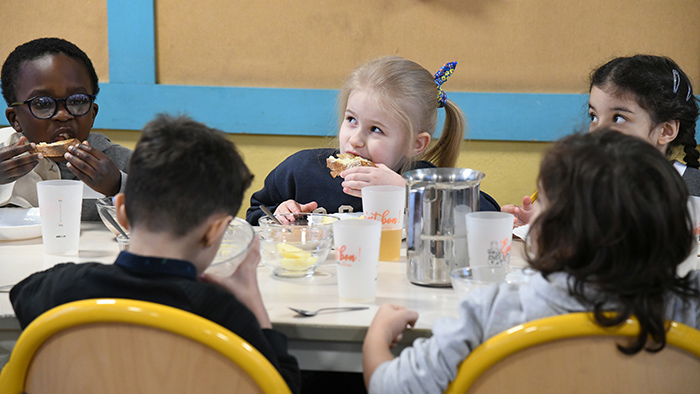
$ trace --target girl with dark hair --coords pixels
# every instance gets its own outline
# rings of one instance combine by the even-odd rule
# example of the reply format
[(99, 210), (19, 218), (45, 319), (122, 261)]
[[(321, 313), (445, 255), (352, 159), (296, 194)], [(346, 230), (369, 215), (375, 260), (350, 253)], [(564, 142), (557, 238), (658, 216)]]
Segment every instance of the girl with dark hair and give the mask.
[(671, 160), (685, 180), (691, 195), (700, 195), (700, 165), (698, 161), (700, 157), (695, 136), (698, 113), (698, 104), (688, 77), (673, 60), (663, 57), (644, 55), (616, 58), (597, 69), (591, 76), (589, 112), (591, 118), (590, 131), (605, 127), (648, 140)]
[[(689, 78), (674, 61), (666, 57), (647, 55), (637, 55), (630, 57), (617, 57), (598, 68), (591, 74), (589, 105), (590, 131), (607, 128), (645, 139), (666, 155), (683, 178), (691, 195), (700, 196), (700, 157), (695, 136), (698, 113), (698, 104)], [(502, 211), (515, 214), (518, 221), (517, 225), (528, 223), (532, 212), (532, 200), (526, 195), (522, 206), (508, 205), (503, 206)]]
[(666, 343), (665, 321), (672, 320), (700, 329), (700, 272), (694, 271), (683, 277), (677, 276), (677, 268), (690, 255), (694, 241), (693, 228), (687, 205), (687, 188), (678, 173), (659, 152), (644, 140), (608, 130), (598, 132), (572, 135), (557, 142), (542, 160), (539, 179), (539, 198), (533, 213), (528, 252), (528, 262), (537, 272), (528, 283), (519, 286), (501, 283), (474, 290), (461, 300), (459, 318), (444, 318), (436, 322), (431, 338), (417, 340), (396, 358), (389, 351), (407, 325), (415, 324), (417, 313), (395, 305), (382, 305), (369, 328), (363, 347), (365, 380), (370, 393), (414, 393), (443, 392), (456, 375), (460, 363), (478, 346), (493, 335), (525, 322), (561, 314), (590, 311), (596, 323), (606, 327), (618, 326), (631, 316), (638, 318), (641, 330), (632, 342), (618, 348), (626, 354), (661, 351)]

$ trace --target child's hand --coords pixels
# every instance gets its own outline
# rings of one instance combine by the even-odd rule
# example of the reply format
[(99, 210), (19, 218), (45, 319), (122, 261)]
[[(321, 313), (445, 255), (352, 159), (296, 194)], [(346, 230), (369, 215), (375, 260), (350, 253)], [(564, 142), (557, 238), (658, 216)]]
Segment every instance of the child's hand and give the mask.
[(342, 172), (340, 176), (344, 178), (342, 184), (344, 193), (357, 197), (362, 197), (361, 189), (367, 186), (382, 185), (393, 185), (405, 187), (405, 182), (402, 176), (398, 174), (383, 164), (376, 164), (378, 167), (371, 167), (367, 166), (350, 168)]
[(274, 212), (274, 215), (280, 215), (292, 213), (296, 213), (311, 212), (317, 208), (318, 204), (313, 201), (306, 204), (301, 204), (291, 199), (283, 202), (278, 206)]
[(382, 304), (377, 312), (369, 328), (363, 343), (363, 373), (366, 387), (369, 387), (369, 382), (374, 372), (379, 365), (394, 358), (390, 350), (403, 338), (403, 332), (407, 326), (413, 327), (418, 318), (418, 313), (414, 311), (406, 309), (400, 306), (388, 304)]
[(251, 310), (258, 320), (262, 328), (271, 328), (272, 326), (265, 308), (258, 285), (257, 274), (257, 268), (261, 257), (260, 253), (259, 238), (256, 236), (250, 249), (247, 255), (234, 272), (229, 277), (223, 277), (206, 273), (200, 274), (200, 279), (204, 282), (215, 284), (234, 295), (242, 303)]
[(501, 209), (502, 212), (509, 213), (513, 214), (515, 216), (514, 223), (514, 227), (518, 227), (529, 223), (531, 217), (533, 212), (533, 203), (530, 196), (524, 196), (523, 199), (523, 206), (517, 206), (512, 204), (504, 205)]
[(372, 337), (379, 341), (388, 348), (393, 348), (403, 337), (403, 332), (408, 326), (413, 327), (418, 318), (418, 313), (400, 306), (391, 304), (382, 304), (377, 312), (368, 330), (366, 338)]
[(107, 196), (113, 196), (118, 193), (121, 185), (121, 175), (119, 170), (109, 157), (97, 149), (92, 148), (87, 141), (83, 141), (79, 146), (67, 148), (69, 151), (64, 156), (67, 162), (68, 169), (92, 189)]
[(42, 154), (34, 153), (18, 157), (19, 155), (29, 151), (35, 147), (35, 143), (27, 143), (27, 139), (23, 136), (18, 140), (16, 144), (9, 146), (0, 149), (0, 184), (6, 184), (14, 181), (22, 177), (31, 171), (38, 163), (42, 156)]

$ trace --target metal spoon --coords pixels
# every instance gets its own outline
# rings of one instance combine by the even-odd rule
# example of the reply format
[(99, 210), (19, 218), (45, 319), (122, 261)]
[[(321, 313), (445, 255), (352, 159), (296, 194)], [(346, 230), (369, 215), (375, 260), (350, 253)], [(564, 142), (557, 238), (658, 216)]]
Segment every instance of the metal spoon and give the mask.
[(365, 310), (370, 308), (368, 307), (336, 307), (322, 308), (315, 311), (310, 311), (296, 308), (288, 307), (291, 310), (297, 313), (299, 317), (311, 317), (316, 316), (319, 312), (324, 311), (334, 311), (338, 312), (345, 311), (350, 311)]
[(109, 214), (105, 214), (104, 217), (113, 227), (117, 229), (118, 232), (128, 240), (129, 239), (130, 239), (128, 234), (124, 231), (119, 223)]
[(282, 225), (281, 221), (275, 217), (275, 216), (266, 206), (262, 205), (260, 205), (261, 210), (276, 223), (280, 225)]

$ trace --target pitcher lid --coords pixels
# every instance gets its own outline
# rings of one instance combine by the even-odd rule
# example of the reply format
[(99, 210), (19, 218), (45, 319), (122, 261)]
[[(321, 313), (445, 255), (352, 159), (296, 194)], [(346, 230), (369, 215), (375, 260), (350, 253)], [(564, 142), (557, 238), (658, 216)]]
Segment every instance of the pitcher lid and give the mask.
[(445, 184), (461, 184), (469, 186), (478, 185), (485, 176), (483, 172), (476, 170), (464, 168), (452, 168), (439, 167), (435, 168), (426, 168), (407, 171), (403, 174), (403, 178), (411, 185), (418, 183)]

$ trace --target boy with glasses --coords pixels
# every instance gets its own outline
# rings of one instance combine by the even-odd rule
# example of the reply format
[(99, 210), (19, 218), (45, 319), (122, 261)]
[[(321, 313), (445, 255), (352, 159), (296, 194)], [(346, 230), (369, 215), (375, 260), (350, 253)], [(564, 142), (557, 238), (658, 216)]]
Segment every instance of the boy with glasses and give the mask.
[[(90, 132), (98, 111), (98, 105), (94, 102), (99, 89), (97, 76), (91, 61), (83, 51), (68, 41), (57, 38), (39, 38), (18, 46), (3, 63), (1, 77), (2, 94), (8, 106), (5, 113), (11, 127), (0, 129), (0, 206), (17, 206), (26, 208), (38, 206), (36, 183), (43, 180), (56, 179), (80, 179), (94, 190), (107, 196), (114, 196), (124, 189), (131, 150), (113, 143), (103, 135)], [(68, 152), (62, 157), (45, 157), (33, 149), (40, 143), (53, 143), (73, 138), (79, 140), (81, 145), (68, 147)], [(84, 200), (82, 216), (84, 220), (100, 220), (93, 200)]]

